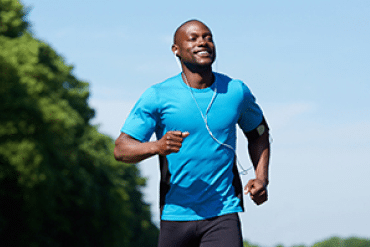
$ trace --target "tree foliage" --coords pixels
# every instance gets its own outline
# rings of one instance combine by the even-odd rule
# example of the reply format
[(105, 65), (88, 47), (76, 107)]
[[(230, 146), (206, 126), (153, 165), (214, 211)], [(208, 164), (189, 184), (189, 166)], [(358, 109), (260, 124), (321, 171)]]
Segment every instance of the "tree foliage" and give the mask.
[(352, 237), (345, 239), (344, 239), (337, 237), (333, 237), (328, 239), (314, 244), (312, 247), (358, 247), (369, 247), (370, 245), (370, 239), (366, 239), (362, 238)]
[(243, 247), (258, 247), (258, 245), (252, 244), (250, 243), (246, 240), (244, 240), (243, 245)]
[(89, 95), (89, 84), (77, 79), (73, 74), (73, 67), (69, 65), (47, 44), (36, 39), (27, 29), (29, 24), (24, 20), (25, 14), (23, 6), (17, 0), (0, 0), (0, 187), (0, 238), (3, 245), (6, 241), (9, 246), (154, 246), (157, 240), (158, 229), (152, 224), (149, 208), (144, 202), (140, 188), (146, 183), (135, 166), (116, 162), (113, 157), (114, 142), (110, 137), (100, 134), (95, 126), (91, 125), (89, 121), (94, 117), (94, 110), (90, 108), (87, 102)]
[(25, 13), (24, 7), (18, 2), (20, 1), (8, 0), (1, 0), (0, 9), (0, 35), (2, 36), (13, 37), (18, 37), (23, 34), (23, 31), (28, 27), (28, 23), (23, 20)]
[[(331, 238), (318, 242), (312, 245), (311, 247), (370, 247), (370, 239), (354, 237), (352, 237), (345, 239), (337, 237), (331, 237)], [(258, 247), (258, 245), (252, 244), (245, 240), (243, 246), (246, 247)], [(294, 245), (290, 247), (305, 247), (305, 245), (300, 244), (302, 245)], [(279, 244), (275, 246), (278, 247), (284, 247), (284, 245), (280, 244)]]

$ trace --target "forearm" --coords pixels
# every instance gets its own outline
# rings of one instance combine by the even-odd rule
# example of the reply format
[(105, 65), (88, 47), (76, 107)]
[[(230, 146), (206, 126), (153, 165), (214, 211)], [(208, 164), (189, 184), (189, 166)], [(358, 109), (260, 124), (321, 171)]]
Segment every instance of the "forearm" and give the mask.
[(183, 139), (189, 135), (189, 132), (173, 131), (168, 131), (161, 139), (156, 141), (150, 142), (141, 142), (122, 132), (115, 142), (115, 146), (114, 155), (117, 160), (122, 161), (128, 163), (137, 163), (152, 156), (157, 154), (164, 156), (173, 153), (178, 153), (182, 145)]
[(121, 161), (127, 163), (137, 163), (150, 157), (158, 153), (156, 147), (155, 142), (141, 142), (128, 137), (127, 135), (123, 134), (116, 141), (116, 145), (114, 151), (114, 156), (116, 160)]
[(269, 135), (267, 130), (265, 133), (258, 138), (252, 142), (249, 142), (248, 145), (249, 154), (255, 170), (256, 179), (260, 180), (264, 183), (265, 187), (267, 185), (269, 181), (268, 176), (269, 162), (270, 154), (270, 150)]

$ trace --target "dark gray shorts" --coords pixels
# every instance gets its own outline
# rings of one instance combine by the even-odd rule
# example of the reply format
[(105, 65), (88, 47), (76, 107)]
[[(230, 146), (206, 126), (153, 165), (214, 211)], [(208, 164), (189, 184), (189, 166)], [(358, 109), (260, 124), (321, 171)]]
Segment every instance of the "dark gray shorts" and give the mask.
[(238, 214), (229, 214), (199, 221), (161, 221), (160, 226), (160, 231), (158, 247), (236, 247), (242, 247), (243, 243), (241, 230), (241, 226)]

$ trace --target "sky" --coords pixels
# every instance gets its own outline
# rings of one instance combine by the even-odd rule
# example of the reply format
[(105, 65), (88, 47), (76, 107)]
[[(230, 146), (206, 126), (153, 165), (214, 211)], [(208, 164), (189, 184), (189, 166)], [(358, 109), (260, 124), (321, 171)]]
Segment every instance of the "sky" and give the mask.
[[(145, 89), (181, 72), (171, 49), (173, 33), (180, 24), (190, 19), (199, 19), (209, 26), (213, 33), (217, 51), (217, 57), (213, 70), (244, 81), (252, 91), (262, 109), (269, 124), (272, 137), (270, 171), (269, 201), (258, 207), (245, 195), (246, 212), (240, 214), (244, 239), (261, 246), (274, 246), (281, 244), (288, 246), (300, 244), (310, 245), (333, 236), (346, 237), (354, 236), (370, 238), (370, 178), (370, 19), (370, 0), (322, 0), (298, 1), (294, 0), (262, 1), (241, 0), (237, 1), (194, 0), (182, 1), (62, 0), (22, 0), (23, 4), (31, 8), (27, 18), (31, 25), (31, 30), (37, 38), (51, 45), (69, 64), (74, 66), (74, 75), (79, 79), (89, 82), (91, 94), (89, 103), (96, 111), (96, 116), (91, 123), (100, 125), (99, 130), (115, 139), (132, 107)], [(144, 193), (146, 202), (150, 204), (154, 222), (159, 223), (158, 196), (159, 171), (157, 158), (153, 157), (139, 164), (142, 175), (148, 179)], [(247, 142), (238, 130), (238, 156), (245, 169), (251, 166), (246, 147)], [(251, 172), (242, 178), (244, 184), (255, 175)]]

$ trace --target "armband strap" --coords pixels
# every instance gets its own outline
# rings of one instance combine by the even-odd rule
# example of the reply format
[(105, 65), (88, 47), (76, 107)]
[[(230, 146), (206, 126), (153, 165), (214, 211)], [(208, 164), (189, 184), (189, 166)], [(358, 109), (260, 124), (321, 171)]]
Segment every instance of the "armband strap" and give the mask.
[(249, 141), (254, 140), (261, 136), (262, 135), (267, 131), (269, 130), (268, 124), (267, 123), (264, 117), (263, 118), (260, 124), (254, 129), (253, 130), (246, 133), (245, 134)]

